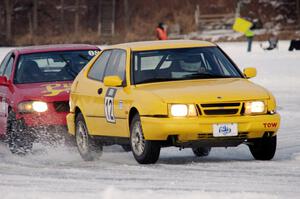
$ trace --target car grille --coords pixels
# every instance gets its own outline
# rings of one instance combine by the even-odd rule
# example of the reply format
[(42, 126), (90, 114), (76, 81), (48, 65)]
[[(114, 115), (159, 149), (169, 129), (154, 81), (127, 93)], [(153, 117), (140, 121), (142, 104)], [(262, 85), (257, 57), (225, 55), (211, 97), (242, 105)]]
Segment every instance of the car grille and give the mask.
[(57, 113), (58, 112), (69, 112), (69, 102), (67, 101), (64, 101), (60, 102), (54, 102), (54, 107)]
[(242, 110), (242, 103), (211, 103), (207, 104), (199, 104), (199, 110), (202, 116), (203, 115), (211, 116), (226, 115), (240, 115)]

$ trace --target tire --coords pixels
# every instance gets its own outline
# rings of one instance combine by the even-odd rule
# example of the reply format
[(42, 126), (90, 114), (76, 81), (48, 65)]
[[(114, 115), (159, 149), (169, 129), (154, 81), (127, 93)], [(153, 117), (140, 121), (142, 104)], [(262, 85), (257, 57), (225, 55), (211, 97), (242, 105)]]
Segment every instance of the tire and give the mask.
[(13, 154), (24, 155), (32, 151), (33, 146), (34, 138), (30, 131), (26, 129), (24, 125), (21, 121), (16, 119), (16, 117), (15, 113), (11, 110), (10, 110), (8, 115), (7, 126), (7, 132), (6, 136), (7, 136), (6, 140), (9, 148), (10, 150)]
[(136, 114), (133, 118), (130, 125), (130, 142), (132, 150), (134, 157), (138, 163), (143, 164), (151, 164), (155, 163), (158, 159), (160, 154), (161, 145), (157, 141), (153, 141), (145, 140), (143, 135), (141, 123), (140, 118), (138, 114)]
[(262, 138), (261, 138), (253, 140), (253, 144), (251, 145), (249, 145), (249, 150), (250, 148), (251, 153), (256, 160), (270, 160), (274, 157), (276, 150), (277, 136), (272, 136), (274, 137)]
[(208, 156), (211, 150), (211, 147), (195, 147), (193, 148), (192, 149), (192, 150), (195, 156), (199, 157), (203, 157)]
[(130, 144), (123, 144), (125, 145), (121, 145), (121, 146), (125, 152), (129, 152), (132, 151), (131, 146)]
[(76, 144), (79, 152), (84, 161), (93, 161), (99, 159), (102, 154), (103, 148), (101, 144), (89, 136), (88, 130), (83, 116), (81, 113), (79, 113), (76, 118), (76, 130), (75, 134)]

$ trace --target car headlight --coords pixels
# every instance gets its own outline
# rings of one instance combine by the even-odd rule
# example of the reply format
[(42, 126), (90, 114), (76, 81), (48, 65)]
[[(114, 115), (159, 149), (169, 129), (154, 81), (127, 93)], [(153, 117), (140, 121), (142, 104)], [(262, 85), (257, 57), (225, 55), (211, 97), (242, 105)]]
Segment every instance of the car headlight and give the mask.
[(197, 116), (197, 112), (194, 104), (172, 104), (171, 107), (170, 112), (172, 116), (177, 117), (195, 116)]
[(262, 101), (255, 101), (253, 102), (246, 102), (245, 105), (245, 114), (262, 113), (266, 112), (265, 111), (265, 103)]
[(22, 113), (39, 112), (37, 113), (46, 112), (48, 110), (48, 106), (47, 103), (39, 101), (30, 101), (26, 102), (23, 102), (18, 105), (18, 111)]

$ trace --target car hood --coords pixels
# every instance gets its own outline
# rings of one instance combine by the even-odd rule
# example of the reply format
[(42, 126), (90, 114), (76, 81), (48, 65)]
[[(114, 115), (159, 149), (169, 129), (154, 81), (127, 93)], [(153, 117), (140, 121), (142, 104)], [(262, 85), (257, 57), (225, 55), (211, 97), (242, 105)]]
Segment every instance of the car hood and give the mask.
[(147, 92), (150, 92), (159, 97), (166, 103), (196, 103), (203, 102), (201, 103), (210, 102), (208, 103), (217, 102), (242, 101), (264, 99), (269, 99), (269, 94), (267, 90), (253, 83), (246, 79), (238, 78), (232, 78), (228, 79), (210, 79), (178, 81), (164, 82), (145, 84), (137, 85), (137, 89), (141, 89)]
[(38, 100), (47, 102), (62, 101), (68, 101), (69, 99), (70, 88), (72, 84), (72, 82), (67, 82), (65, 81), (63, 82), (40, 83), (23, 84), (19, 84), (15, 85), (15, 92), (20, 100), (21, 101)]

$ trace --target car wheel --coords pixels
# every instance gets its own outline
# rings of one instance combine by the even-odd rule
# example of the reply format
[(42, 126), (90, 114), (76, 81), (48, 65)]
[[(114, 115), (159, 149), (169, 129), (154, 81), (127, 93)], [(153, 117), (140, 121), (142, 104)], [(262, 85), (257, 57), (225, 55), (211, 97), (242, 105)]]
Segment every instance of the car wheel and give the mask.
[(159, 142), (146, 140), (144, 138), (142, 127), (139, 115), (137, 113), (133, 118), (131, 122), (130, 129), (130, 141), (133, 154), (137, 162), (141, 164), (150, 164), (154, 163), (158, 160), (160, 153), (161, 146), (160, 146)]
[(192, 148), (192, 150), (195, 155), (195, 156), (199, 157), (203, 157), (208, 156), (211, 150), (211, 147), (196, 147)]
[(125, 145), (121, 145), (121, 146), (125, 152), (129, 152), (132, 151), (131, 146), (130, 144), (123, 144)]
[(88, 131), (83, 115), (80, 113), (79, 113), (76, 118), (76, 128), (75, 137), (78, 150), (82, 158), (86, 161), (91, 161), (99, 159), (102, 153), (103, 149), (102, 145), (91, 137), (91, 135), (90, 137)]
[(15, 113), (11, 110), (10, 110), (8, 115), (6, 140), (8, 144), (10, 150), (13, 154), (24, 155), (32, 151), (34, 139), (30, 132), (26, 129), (24, 125), (21, 121), (16, 119), (16, 117)]
[(274, 137), (262, 138), (261, 138), (253, 140), (253, 143), (250, 145), (249, 146), (251, 153), (256, 160), (270, 160), (274, 157), (276, 150), (277, 136), (272, 136)]

